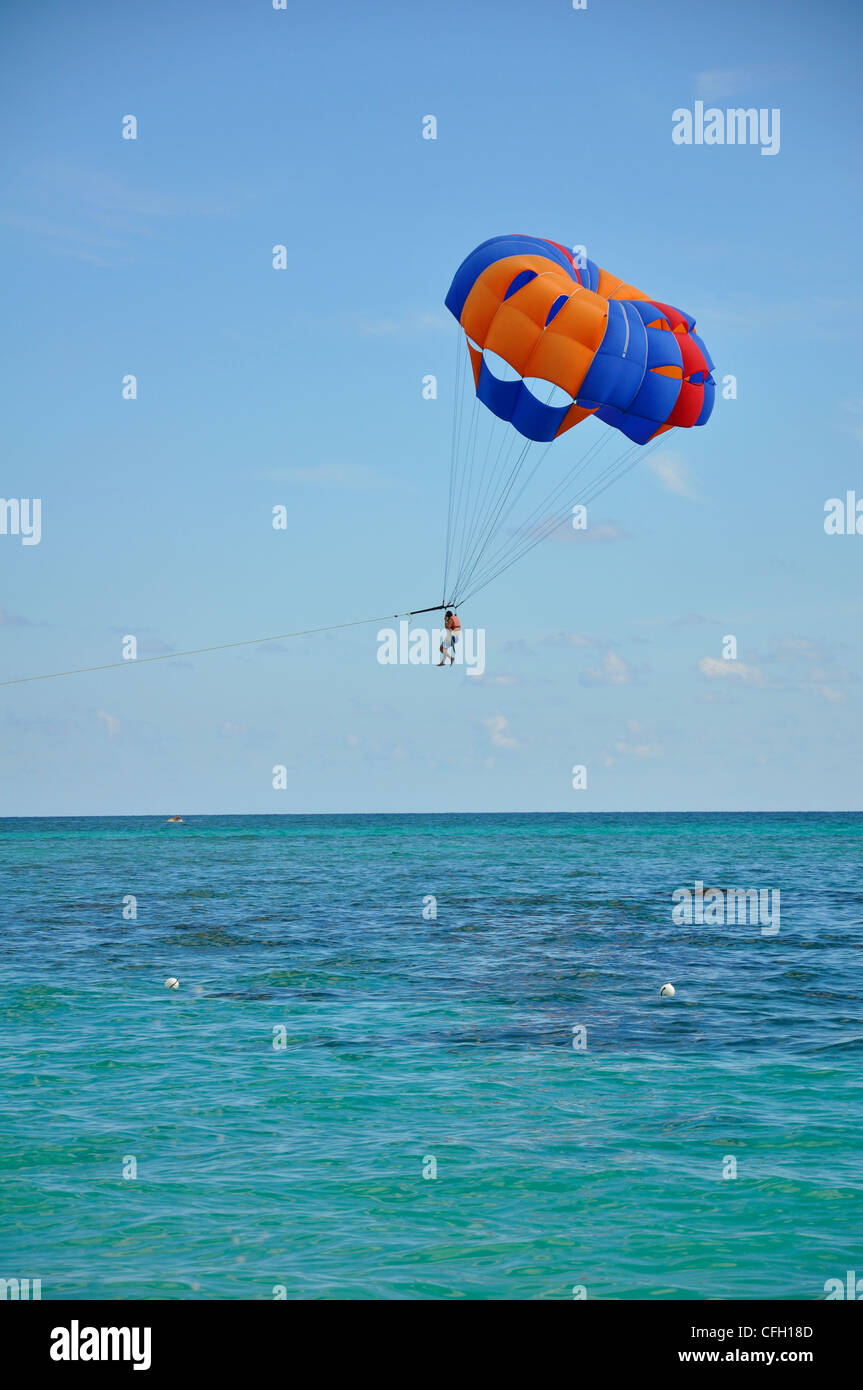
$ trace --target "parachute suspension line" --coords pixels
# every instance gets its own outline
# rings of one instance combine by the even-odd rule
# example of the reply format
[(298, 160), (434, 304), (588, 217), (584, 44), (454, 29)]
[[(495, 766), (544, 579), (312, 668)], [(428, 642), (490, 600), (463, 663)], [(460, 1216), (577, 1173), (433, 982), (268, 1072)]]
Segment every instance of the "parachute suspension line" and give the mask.
[[(515, 535), (502, 543), (488, 558), (487, 568), (497, 565), (523, 542), (525, 533), (533, 524), (548, 520), (543, 514), (560, 501), (562, 495), (570, 488), (574, 481), (610, 442), (612, 436), (610, 431), (605, 431), (591, 443), (569, 471), (534, 508), (524, 520)], [(551, 447), (553, 440), (549, 444), (501, 520), (501, 527), (512, 511)]]
[[(479, 580), (480, 587), (484, 587), (496, 576), (562, 525), (566, 518), (548, 517), (542, 519), (532, 538), (525, 543), (525, 531), (539, 513), (549, 507), (558, 505), (564, 492), (589, 461), (587, 455), (560, 482), (520, 528), (520, 533), (508, 547), (501, 547), (490, 559)], [(592, 501), (627, 472), (663, 441), (657, 440), (647, 449), (637, 444), (630, 444), (587, 484), (587, 491), (578, 497), (582, 505)], [(595, 456), (613, 436), (604, 434), (602, 441), (587, 452)]]
[(456, 500), (454, 522), (454, 540), (453, 545), (454, 563), (458, 563), (463, 548), (465, 523), (466, 499), (470, 494), (474, 458), (480, 420), (480, 408), (478, 400), (474, 397), (466, 444), (463, 454), (463, 461)]
[[(459, 593), (472, 574), (499, 527), (500, 513), (519, 474), (531, 453), (535, 441), (527, 439), (495, 507), (493, 514), (483, 530), (478, 533), (472, 529), (465, 551), (463, 563), (458, 576), (456, 588)], [(507, 452), (501, 470), (494, 470), (497, 474), (496, 483), (504, 474), (508, 465), (511, 448)], [(546, 404), (550, 403), (555, 387), (551, 382)], [(493, 500), (495, 493), (489, 485), (486, 496), (490, 493)], [(481, 511), (477, 519), (481, 518)]]
[(647, 448), (642, 445), (633, 445), (620, 456), (613, 460), (593, 481), (590, 486), (594, 490), (585, 499), (586, 503), (592, 501), (620, 478), (630, 471), (633, 466), (652, 453), (672, 436), (678, 427), (673, 427), (660, 437), (653, 440)]
[[(523, 528), (519, 547), (500, 557), (500, 563), (491, 563), (478, 578), (477, 586), (471, 591), (471, 596), (481, 588), (485, 587), (563, 525), (568, 518), (564, 516), (546, 517), (529, 538), (525, 538)], [(642, 446), (633, 444), (628, 447), (608, 468), (589, 484), (586, 492), (578, 498), (583, 505), (591, 502), (638, 462), (645, 452)]]
[[(543, 524), (535, 528), (529, 539), (525, 538), (522, 530), (521, 547), (499, 557), (499, 563), (492, 562), (477, 578), (477, 582), (466, 597), (469, 598), (490, 584), (514, 564), (518, 562), (536, 546), (546, 539), (564, 524), (569, 519), (566, 515), (547, 518)], [(580, 496), (580, 501), (585, 504), (593, 500), (629, 469), (625, 467), (605, 484)], [(629, 466), (634, 466), (639, 460), (635, 456)], [(631, 451), (627, 450), (626, 458)], [(640, 450), (641, 446), (633, 446)]]
[[(487, 549), (495, 530), (495, 521), (500, 507), (506, 500), (507, 492), (506, 487), (495, 503), (495, 493), (492, 497), (492, 511), (483, 519), (482, 524), (474, 538), (470, 551), (465, 554), (458, 580), (458, 592), (460, 597)], [(533, 445), (533, 441), (527, 441), (523, 446), (508, 476), (509, 483), (512, 484), (524, 465)], [(510, 448), (505, 459), (501, 476), (505, 476), (512, 450)]]
[(502, 421), (501, 441), (495, 461), (482, 494), (477, 499), (474, 522), (461, 552), (459, 569), (455, 589), (459, 589), (461, 582), (461, 574), (466, 566), (478, 540), (478, 532), (481, 528), (486, 510), (495, 496), (499, 480), (505, 473), (516, 442), (519, 437), (517, 433), (508, 427), (508, 422)]
[[(588, 487), (580, 500), (586, 505), (594, 501), (628, 473), (662, 444), (663, 440), (656, 440), (646, 449), (640, 445), (633, 445), (616, 458)], [(542, 532), (516, 555), (493, 574), (486, 576), (483, 580), (483, 585), (491, 582), (511, 564), (522, 558), (532, 548), (557, 530), (569, 518), (563, 517), (559, 519), (552, 518)]]
[[(520, 526), (514, 536), (502, 542), (488, 558), (487, 568), (497, 564), (522, 543), (525, 533), (535, 522), (539, 523), (547, 519), (544, 515), (550, 507), (555, 506), (563, 493), (570, 488), (575, 479), (606, 446), (611, 437), (610, 431), (605, 431), (591, 443), (569, 471), (534, 508)], [(555, 441), (551, 441), (501, 520), (500, 530), (538, 469), (544, 458)]]
[[(456, 334), (457, 380), (454, 410), (453, 453), (451, 464), (451, 508), (448, 516), (449, 550), (445, 564), (444, 587), (444, 599), (446, 595), (450, 567), (458, 561), (458, 551), (457, 536), (460, 514), (460, 500), (463, 492), (469, 457), (469, 442), (478, 411), (478, 401), (472, 388), (473, 376), (467, 344), (462, 352), (462, 330), (458, 326)], [(468, 394), (470, 395), (470, 411), (466, 406)]]
[[(444, 598), (446, 602), (451, 587), (449, 577), (451, 568), (458, 564), (463, 547), (465, 516), (473, 482), (472, 462), (476, 451), (479, 424), (483, 417), (478, 398), (471, 390), (471, 413), (466, 432), (466, 441), (462, 443), (464, 419), (464, 409), (461, 405), (461, 423), (456, 441), (455, 475), (452, 530), (450, 553), (445, 575)], [(464, 372), (461, 398), (463, 402), (465, 390), (474, 384), (469, 346), (465, 340), (465, 355), (467, 360)], [(461, 347), (461, 332), (459, 328), (457, 343)]]
[[(662, 444), (666, 443), (666, 434), (674, 433), (673, 428), (645, 449), (643, 445), (633, 444), (607, 466), (588, 488), (581, 500), (583, 504), (592, 502)], [(569, 519), (565, 516), (551, 519), (541, 533), (533, 537), (511, 558), (490, 573), (487, 571), (481, 575), (477, 584), (465, 596), (462, 602), (466, 602), (482, 589), (486, 587), (537, 545), (565, 523)]]
[[(500, 513), (518, 476), (531, 454), (535, 441), (528, 440), (519, 457), (503, 493), (499, 498), (494, 513), (482, 532), (478, 535), (475, 529), (471, 529), (465, 549), (464, 560), (458, 576), (456, 588), (459, 593), (470, 578), (513, 506), (513, 501), (502, 519)], [(540, 465), (553, 441), (549, 441), (530, 471), (517, 496), (521, 495)], [(502, 470), (495, 469), (498, 478), (502, 477), (508, 465), (511, 447), (504, 458)], [(546, 405), (550, 403), (556, 387), (551, 382)], [(484, 503), (491, 492), (492, 501), (496, 494), (489, 485)], [(481, 520), (481, 508), (476, 520)], [(516, 435), (510, 431), (512, 441)]]
[(484, 481), (484, 485), (478, 491), (474, 513), (460, 560), (462, 568), (465, 556), (474, 544), (477, 528), (481, 525), (484, 512), (494, 494), (496, 482), (508, 465), (509, 459), (518, 437), (517, 433), (512, 430), (507, 421), (499, 420), (500, 427), (500, 441), (492, 467)]
[(472, 546), (476, 527), (481, 515), (481, 508), (480, 504), (484, 494), (484, 487), (492, 445), (495, 439), (495, 430), (499, 431), (500, 437), (498, 449), (492, 469), (492, 477), (496, 470), (507, 435), (507, 423), (496, 416), (488, 432), (488, 441), (472, 507), (467, 508), (467, 515), (465, 551)]
[(447, 584), (452, 536), (453, 509), (457, 460), (457, 438), (461, 413), (462, 371), (461, 330), (457, 326), (455, 343), (456, 347), (455, 361), (453, 410), (451, 440), (451, 450), (445, 555), (443, 590), (445, 596)]
[[(531, 448), (534, 441), (525, 438), (524, 444), (511, 470), (503, 492), (474, 547), (480, 556), (487, 545), (502, 507), (505, 503), (517, 476)], [(457, 577), (456, 601), (461, 601), (461, 574)], [(472, 557), (467, 557), (463, 570)]]

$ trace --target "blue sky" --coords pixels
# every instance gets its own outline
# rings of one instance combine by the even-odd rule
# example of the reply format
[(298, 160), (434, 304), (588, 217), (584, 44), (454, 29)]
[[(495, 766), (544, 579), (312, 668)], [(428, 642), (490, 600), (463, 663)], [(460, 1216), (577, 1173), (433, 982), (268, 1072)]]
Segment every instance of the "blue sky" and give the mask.
[[(860, 809), (862, 537), (824, 535), (825, 499), (863, 488), (861, 363), (859, 6), (734, 0), (717, 7), (593, 0), (578, 13), (564, 0), (432, 4), (162, 3), (127, 7), (97, 2), (85, 6), (8, 4), (2, 20), (2, 241), (6, 272), (0, 496), (42, 498), (45, 534), (37, 547), (0, 535), (0, 679), (119, 660), (122, 635), (135, 633), (142, 657), (401, 611), (437, 601), (443, 567), (456, 329), (442, 302), (458, 262), (482, 239), (515, 230), (587, 247), (592, 258), (645, 291), (694, 313), (718, 372), (737, 376), (738, 399), (719, 403), (706, 429), (680, 432), (593, 506), (589, 539), (549, 539), (468, 605), (461, 620), (487, 630), (487, 674), (380, 666), (375, 627), (2, 689), (2, 814), (430, 810)], [(680, 146), (671, 141), (672, 111), (695, 102), (781, 110), (781, 148)], [(739, 641), (736, 672), (718, 659), (727, 633)], [(138, 401), (120, 399), (124, 374), (138, 376)], [(571, 789), (574, 763), (588, 766), (587, 790)], [(438, 400), (421, 399), (425, 374), (439, 377)], [(272, 270), (271, 247), (287, 246), (287, 270)], [(275, 504), (288, 507), (288, 530), (271, 528)], [(271, 789), (275, 764), (288, 767), (287, 790)], [(137, 141), (120, 138), (127, 113), (138, 118)], [(425, 115), (436, 115), (438, 139), (420, 138)], [(575, 456), (577, 429), (554, 446)]]

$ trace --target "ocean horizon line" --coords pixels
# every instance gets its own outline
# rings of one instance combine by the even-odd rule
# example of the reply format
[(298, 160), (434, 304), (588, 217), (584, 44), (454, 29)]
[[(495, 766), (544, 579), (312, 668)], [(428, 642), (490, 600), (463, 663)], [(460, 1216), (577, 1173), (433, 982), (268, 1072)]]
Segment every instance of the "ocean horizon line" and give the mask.
[[(812, 818), (826, 816), (863, 816), (863, 808), (793, 809), (738, 808), (734, 809), (688, 809), (632, 810), (627, 809), (578, 811), (562, 810), (486, 810), (478, 811), (456, 810), (450, 811), (434, 810), (412, 811), (389, 810), (371, 811), (308, 811), (262, 812), (234, 811), (188, 811), (172, 813), (187, 819), (320, 819), (397, 817), (402, 818), (458, 818), (563, 817), (574, 819), (623, 816), (650, 819), (672, 816), (727, 817), (752, 816), (770, 817), (787, 816)], [(121, 820), (168, 819), (168, 811), (134, 812), (30, 813), (0, 815), (0, 822), (23, 820)]]

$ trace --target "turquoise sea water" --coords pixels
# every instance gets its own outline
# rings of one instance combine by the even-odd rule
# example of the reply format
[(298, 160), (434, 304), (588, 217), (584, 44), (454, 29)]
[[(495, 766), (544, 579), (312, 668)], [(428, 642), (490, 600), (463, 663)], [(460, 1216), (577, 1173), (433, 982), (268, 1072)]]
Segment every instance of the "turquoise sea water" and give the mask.
[[(863, 1267), (863, 1033), (860, 962), (863, 943), (863, 815), (616, 815), (201, 817), (173, 827), (155, 818), (0, 820), (0, 1044), (2, 1048), (0, 1277), (42, 1278), (42, 1297), (270, 1299), (281, 1285), (289, 1298), (571, 1298), (577, 1285), (591, 1298), (825, 1298), (824, 1281)], [(758, 925), (675, 925), (670, 894), (699, 880), (708, 888), (779, 888), (781, 931), (765, 935)], [(573, 1028), (587, 1027), (587, 1050), (573, 1050)], [(137, 898), (137, 920), (123, 920), (125, 895)], [(437, 897), (437, 919), (422, 917), (426, 896)], [(677, 987), (674, 1000), (658, 997), (666, 980)]]

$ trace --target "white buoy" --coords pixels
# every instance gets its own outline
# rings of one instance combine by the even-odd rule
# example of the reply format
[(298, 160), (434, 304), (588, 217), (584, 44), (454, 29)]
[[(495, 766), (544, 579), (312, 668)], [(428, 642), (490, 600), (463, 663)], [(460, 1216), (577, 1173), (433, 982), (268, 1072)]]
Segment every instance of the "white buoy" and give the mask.
[(660, 989), (660, 997), (674, 997), (675, 993), (675, 988), (671, 983), (667, 983)]
[(179, 988), (179, 980), (175, 977), (168, 977), (165, 981), (165, 987), (171, 989), (175, 989)]

